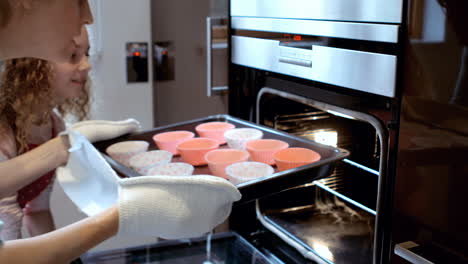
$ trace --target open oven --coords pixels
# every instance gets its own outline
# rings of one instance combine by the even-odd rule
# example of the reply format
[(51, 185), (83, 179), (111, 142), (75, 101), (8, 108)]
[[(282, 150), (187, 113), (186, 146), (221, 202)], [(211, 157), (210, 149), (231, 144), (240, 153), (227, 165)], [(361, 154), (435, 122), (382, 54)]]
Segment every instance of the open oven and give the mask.
[[(353, 1), (333, 0), (230, 0), (229, 115), (302, 137), (320, 143), (348, 150), (351, 154), (337, 164), (327, 177), (295, 186), (290, 185), (255, 201), (235, 206), (229, 221), (230, 233), (214, 234), (212, 262), (218, 263), (409, 263), (467, 263), (466, 211), (458, 207), (464, 198), (460, 189), (466, 187), (466, 157), (468, 142), (467, 131), (467, 55), (466, 34), (460, 33), (461, 18), (433, 22), (434, 10), (445, 11), (445, 17), (456, 13), (457, 0), (450, 1), (358, 0)], [(206, 256), (204, 238), (185, 241), (166, 241), (157, 245), (98, 255), (90, 263), (115, 263), (119, 259), (127, 263), (202, 263)], [(438, 23), (455, 30), (438, 40), (443, 43), (444, 56), (430, 52), (438, 49), (431, 44), (438, 38), (426, 30)], [(423, 67), (429, 59), (439, 58), (449, 62), (458, 61), (457, 67)], [(455, 84), (452, 93), (441, 92), (447, 83)], [(445, 112), (455, 119), (447, 123), (441, 117)], [(452, 68), (457, 74), (442, 75)], [(433, 201), (434, 206), (415, 203)], [(464, 4), (458, 4), (459, 10), (468, 10)], [(437, 85), (426, 84), (433, 77)], [(431, 160), (431, 155), (439, 155), (438, 161)], [(432, 179), (423, 179), (422, 174), (430, 175)], [(440, 98), (447, 97), (448, 105)], [(433, 96), (428, 101), (427, 91)], [(443, 197), (432, 197), (434, 192)], [(424, 46), (426, 37), (430, 46)]]
[[(393, 166), (396, 145), (395, 138), (399, 111), (397, 70), (400, 47), (398, 42), (401, 30), (402, 1), (358, 1), (348, 8), (338, 9), (344, 5), (344, 1), (275, 1), (279, 9), (266, 8), (266, 1), (231, 1), (231, 28), (232, 44), (230, 76), (230, 114), (247, 119), (321, 143), (347, 149), (352, 154), (337, 165), (327, 178), (284, 190), (257, 201), (255, 205), (235, 210), (231, 221), (232, 228), (246, 237), (266, 253), (280, 256), (285, 263), (381, 263), (390, 250), (389, 235)], [(379, 2), (380, 8), (373, 9), (374, 2)]]
[[(339, 163), (330, 177), (280, 192), (259, 201), (250, 210), (250, 218), (246, 217), (247, 208), (233, 216), (235, 228), (267, 252), (281, 256), (291, 263), (468, 263), (468, 216), (463, 204), (467, 201), (464, 191), (467, 182), (468, 118), (468, 69), (467, 64), (468, 36), (462, 25), (467, 23), (468, 2), (455, 0), (369, 1), (245, 1), (231, 1), (231, 28), (232, 44), (230, 76), (230, 114), (327, 144), (335, 144), (350, 151), (350, 156)], [(274, 244), (267, 241), (282, 241)]]

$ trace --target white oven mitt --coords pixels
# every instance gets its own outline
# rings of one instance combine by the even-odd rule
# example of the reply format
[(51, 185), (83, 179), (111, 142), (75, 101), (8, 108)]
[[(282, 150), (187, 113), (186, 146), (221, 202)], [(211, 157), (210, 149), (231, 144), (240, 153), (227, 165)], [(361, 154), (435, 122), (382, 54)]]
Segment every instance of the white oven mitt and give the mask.
[(137, 131), (140, 127), (140, 123), (134, 119), (126, 119), (128, 120), (116, 121), (96, 120), (92, 120), (79, 122), (71, 126), (71, 129), (79, 132), (87, 138), (91, 142), (95, 142), (110, 139), (129, 133)]
[(67, 130), (60, 135), (68, 135), (71, 146), (69, 150), (69, 158), (66, 166), (57, 168), (56, 173), (57, 180), (67, 195), (75, 204), (79, 209), (89, 216), (97, 214), (114, 205), (118, 199), (118, 177), (116, 173), (104, 159), (97, 149), (89, 142), (87, 138), (76, 131), (72, 130)]
[(62, 134), (68, 135), (71, 145), (69, 159), (66, 166), (56, 169), (57, 180), (65, 192), (81, 211), (90, 216), (97, 214), (118, 203), (119, 211), (119, 233), (167, 238), (174, 239), (198, 236), (210, 231), (227, 218), (231, 211), (232, 203), (240, 199), (241, 195), (235, 186), (223, 178), (208, 175), (190, 176), (145, 176), (132, 178), (120, 179), (101, 155), (85, 137), (76, 131), (68, 130)]
[(207, 175), (197, 175), (195, 176), (146, 176), (123, 179), (119, 180), (120, 189), (119, 194), (119, 234), (135, 234), (145, 236), (151, 235), (167, 239), (175, 239), (195, 237), (211, 231), (231, 214), (232, 202), (240, 200), (241, 195), (235, 186), (223, 178)]

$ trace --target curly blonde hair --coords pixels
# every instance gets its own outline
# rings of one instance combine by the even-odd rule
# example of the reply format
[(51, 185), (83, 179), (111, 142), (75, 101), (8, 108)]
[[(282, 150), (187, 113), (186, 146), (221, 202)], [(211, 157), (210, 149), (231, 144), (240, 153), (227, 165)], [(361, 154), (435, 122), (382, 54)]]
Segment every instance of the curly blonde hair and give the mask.
[[(0, 74), (0, 120), (1, 124), (10, 126), (13, 130), (18, 148), (18, 153), (23, 153), (27, 151), (27, 129), (33, 125), (42, 125), (46, 123), (50, 120), (53, 109), (57, 109), (63, 119), (69, 115), (73, 116), (78, 120), (82, 120), (88, 117), (90, 105), (90, 84), (89, 77), (80, 97), (67, 100), (61, 104), (56, 104), (53, 99), (52, 91), (50, 84), (54, 76), (53, 64), (42, 59), (24, 58), (20, 59), (14, 59), (5, 61)], [(38, 105), (43, 106), (51, 110), (40, 113), (34, 112), (34, 106)]]

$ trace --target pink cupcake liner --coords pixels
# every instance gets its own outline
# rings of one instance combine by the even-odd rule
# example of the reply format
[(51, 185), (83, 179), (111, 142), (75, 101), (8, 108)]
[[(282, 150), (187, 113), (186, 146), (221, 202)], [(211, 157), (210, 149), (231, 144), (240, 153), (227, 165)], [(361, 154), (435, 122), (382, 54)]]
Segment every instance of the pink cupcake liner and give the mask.
[(231, 149), (219, 149), (208, 152), (205, 156), (205, 159), (212, 174), (216, 176), (222, 177), (228, 179), (227, 175), (225, 171), (226, 167), (231, 164), (248, 160), (249, 154), (247, 151)]
[(188, 139), (194, 138), (195, 134), (192, 132), (179, 130), (181, 131), (175, 131), (160, 133), (153, 136), (153, 140), (157, 146), (160, 150), (164, 150), (172, 152), (175, 156), (179, 154), (176, 147), (180, 143)]
[(289, 144), (285, 142), (280, 140), (266, 139), (256, 140), (250, 141), (246, 143), (246, 148), (250, 155), (250, 160), (265, 163), (269, 165), (275, 165), (274, 155), (277, 151), (288, 148)]
[(201, 136), (199, 137), (211, 138), (217, 140), (219, 144), (223, 144), (226, 143), (224, 136), (224, 133), (229, 130), (235, 128), (235, 125), (225, 122), (208, 122), (199, 125), (195, 127), (196, 132)]
[(184, 161), (194, 166), (205, 165), (207, 164), (204, 157), (206, 153), (215, 149), (219, 148), (219, 144), (215, 139), (207, 138), (194, 138), (185, 141), (177, 145), (177, 149), (179, 152), (183, 160)]
[(282, 171), (298, 167), (315, 162), (321, 159), (320, 154), (312, 150), (304, 148), (289, 148), (281, 150), (275, 153), (274, 158), (277, 165), (279, 171)]

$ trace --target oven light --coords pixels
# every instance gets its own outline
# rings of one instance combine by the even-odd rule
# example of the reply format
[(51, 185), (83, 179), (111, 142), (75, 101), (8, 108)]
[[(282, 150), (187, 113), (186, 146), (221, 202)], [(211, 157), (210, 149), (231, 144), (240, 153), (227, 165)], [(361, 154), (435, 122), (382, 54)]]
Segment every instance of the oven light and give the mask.
[(316, 241), (314, 241), (312, 245), (312, 248), (321, 256), (329, 260), (334, 261), (334, 257), (332, 253), (329, 249), (328, 246), (320, 242)]
[(331, 110), (327, 110), (328, 113), (338, 116), (349, 119), (355, 120), (355, 118), (351, 116), (344, 114)]
[(326, 145), (337, 147), (338, 139), (338, 133), (335, 131), (317, 131), (313, 133), (313, 140), (319, 143)]

